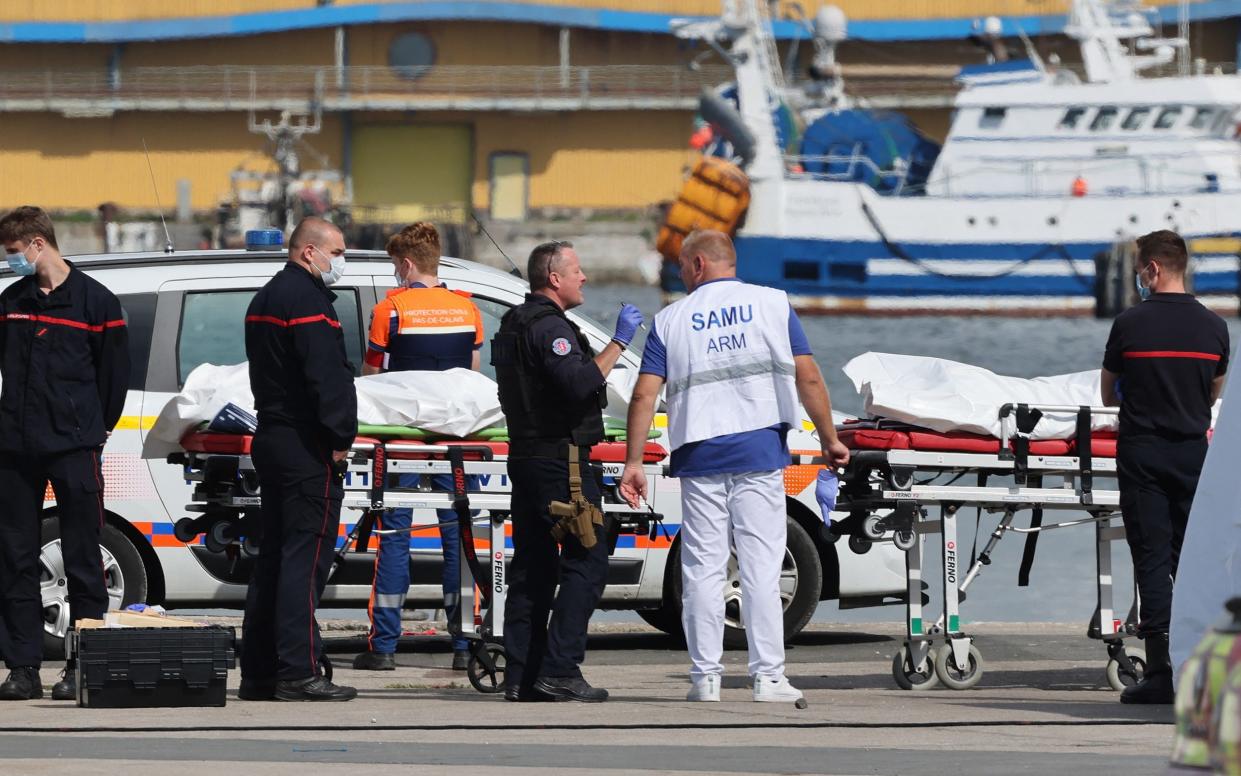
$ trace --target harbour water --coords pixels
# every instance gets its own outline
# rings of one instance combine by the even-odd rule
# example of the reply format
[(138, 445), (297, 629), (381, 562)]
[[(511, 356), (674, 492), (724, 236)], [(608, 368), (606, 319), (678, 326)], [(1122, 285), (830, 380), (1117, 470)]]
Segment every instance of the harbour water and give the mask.
[[(939, 357), (973, 364), (1007, 375), (1029, 378), (1099, 368), (1111, 322), (1085, 318), (911, 317), (907, 318), (802, 316), (801, 321), (830, 388), (834, 409), (851, 414), (862, 413), (862, 401), (840, 369), (850, 359), (868, 350)], [(1017, 588), (1016, 576), (1025, 538), (1012, 534), (1003, 539), (962, 606), (965, 621), (1082, 622), (1083, 631), (1095, 605), (1093, 530), (1088, 525), (1045, 532), (1040, 538), (1028, 588)], [(587, 285), (584, 314), (612, 326), (620, 302), (636, 303), (649, 317), (661, 306), (658, 290), (643, 286)], [(818, 620), (855, 622), (898, 621), (903, 617), (898, 608), (839, 611), (834, 604), (823, 604), (818, 611)], [(1113, 554), (1117, 610), (1122, 618), (1132, 600), (1132, 571), (1126, 547), (1115, 546)], [(963, 510), (959, 528), (962, 546), (973, 542), (975, 520), (972, 510)], [(983, 545), (1000, 516), (983, 514), (977, 544)], [(927, 581), (934, 601), (941, 582), (934, 563), (928, 563)], [(1235, 317), (1226, 319), (1234, 346), (1241, 334), (1241, 325)], [(1081, 517), (1083, 513), (1048, 514), (1045, 523)], [(927, 553), (939, 552), (937, 537), (928, 540)], [(1017, 526), (1028, 526), (1029, 512), (1018, 514)], [(630, 617), (628, 613), (613, 613), (608, 617)]]

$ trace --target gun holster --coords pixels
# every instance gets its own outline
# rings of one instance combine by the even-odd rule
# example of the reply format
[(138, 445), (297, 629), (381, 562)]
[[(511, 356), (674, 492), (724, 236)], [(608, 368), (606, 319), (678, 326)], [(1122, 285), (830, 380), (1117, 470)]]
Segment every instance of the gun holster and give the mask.
[(562, 542), (566, 536), (574, 536), (586, 549), (590, 549), (598, 542), (594, 526), (604, 526), (603, 514), (600, 509), (583, 496), (582, 489), (581, 467), (577, 445), (569, 444), (568, 449), (569, 481), (569, 502), (554, 501), (549, 504), (549, 512), (558, 519), (551, 531), (552, 537), (558, 542)]

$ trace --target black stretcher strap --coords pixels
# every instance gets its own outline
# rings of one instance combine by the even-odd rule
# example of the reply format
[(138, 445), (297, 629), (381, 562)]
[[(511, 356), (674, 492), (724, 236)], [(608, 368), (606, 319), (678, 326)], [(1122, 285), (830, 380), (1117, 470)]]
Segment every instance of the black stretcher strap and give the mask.
[(1076, 426), (1076, 440), (1079, 463), (1082, 496), (1085, 503), (1091, 503), (1089, 497), (1092, 491), (1093, 479), (1091, 414), (1089, 406), (1081, 406), (1078, 411)]
[(452, 506), (457, 518), (461, 545), (472, 576), (485, 606), (490, 606), (491, 596), (490, 574), (484, 575), (483, 567), (477, 556), (473, 532), (473, 522), (466, 484), (463, 449), (456, 446), (450, 446), (447, 455), (451, 468), (453, 487), (453, 497)]
[(1025, 484), (1028, 474), (1028, 459), (1030, 452), (1030, 435), (1041, 419), (1043, 415), (1042, 411), (1023, 403), (1017, 405), (1015, 416), (1015, 422), (1017, 433), (1013, 440), (1014, 454), (1014, 470), (1015, 478), (1018, 484)]
[(375, 525), (378, 512), (371, 510), (364, 511), (355, 528), (356, 537), (355, 542), (355, 551), (361, 553), (369, 552), (370, 539)]
[[(1027, 534), (1023, 552), (1019, 567), (1017, 583), (1019, 587), (1026, 587), (1029, 583), (1029, 577), (1040, 533), (1036, 530)], [(1030, 524), (1030, 529), (1037, 529), (1041, 527), (1043, 522), (1043, 508), (1035, 507), (1032, 512)]]

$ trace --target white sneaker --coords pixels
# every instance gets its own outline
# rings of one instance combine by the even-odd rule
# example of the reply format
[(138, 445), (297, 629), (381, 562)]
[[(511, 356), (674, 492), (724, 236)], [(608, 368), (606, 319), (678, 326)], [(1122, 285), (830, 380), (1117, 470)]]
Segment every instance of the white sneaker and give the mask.
[(720, 702), (721, 677), (717, 674), (708, 674), (694, 679), (690, 690), (687, 696), (687, 700), (693, 702)]
[(803, 693), (791, 685), (785, 676), (774, 678), (758, 675), (754, 677), (753, 698), (755, 702), (793, 703), (803, 698)]

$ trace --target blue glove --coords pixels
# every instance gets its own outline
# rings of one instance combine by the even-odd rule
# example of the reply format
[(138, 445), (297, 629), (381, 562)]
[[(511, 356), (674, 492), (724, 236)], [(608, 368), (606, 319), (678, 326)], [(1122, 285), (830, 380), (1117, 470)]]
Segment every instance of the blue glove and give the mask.
[(826, 468), (819, 471), (816, 482), (815, 491), (815, 497), (820, 507), (824, 523), (830, 526), (831, 522), (830, 513), (835, 509), (839, 485), (837, 476), (833, 468)]
[(632, 342), (638, 328), (644, 321), (644, 316), (636, 306), (629, 304), (623, 304), (619, 313), (615, 333), (613, 339), (626, 347)]
[(1119, 401), (1123, 402), (1123, 397), (1122, 386), (1124, 381), (1123, 377), (1117, 377), (1114, 384), (1114, 388), (1113, 392), (1116, 399)]

